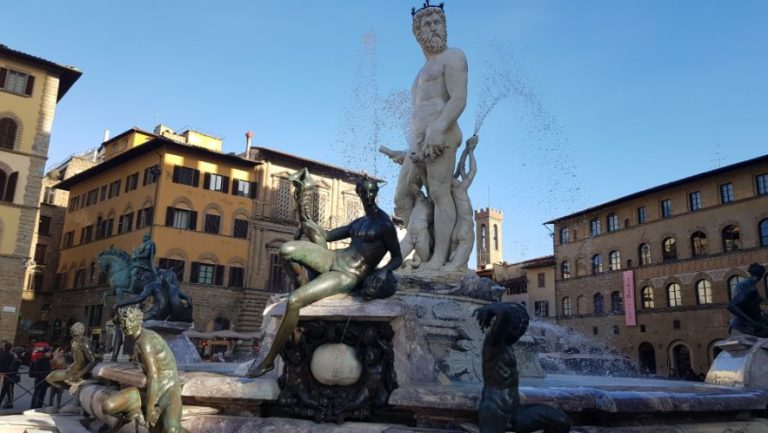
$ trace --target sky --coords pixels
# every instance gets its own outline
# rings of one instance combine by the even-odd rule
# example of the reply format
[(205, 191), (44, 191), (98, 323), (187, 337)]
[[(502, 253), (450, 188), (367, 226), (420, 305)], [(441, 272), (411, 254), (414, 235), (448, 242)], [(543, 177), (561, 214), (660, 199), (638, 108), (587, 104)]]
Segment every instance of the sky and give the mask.
[[(467, 138), (495, 100), (479, 131), (480, 141), (475, 153), (479, 170), (469, 191), (474, 208), (491, 207), (503, 211), (503, 258), (510, 263), (552, 253), (552, 239), (546, 221), (650, 187), (768, 153), (768, 1), (657, 0), (535, 0), (471, 2), (445, 1), (449, 45), (464, 50), (469, 64), (469, 99), (459, 123)], [(49, 154), (49, 165), (100, 144), (106, 128), (114, 135), (135, 126), (149, 131), (161, 123), (179, 131), (190, 128), (223, 138), (226, 152), (242, 152), (247, 130), (253, 131), (255, 144), (378, 175), (391, 183), (382, 189), (380, 206), (390, 211), (397, 168), (375, 150), (380, 145), (404, 149), (410, 86), (425, 58), (412, 35), (410, 9), (422, 1), (196, 1), (46, 1), (12, 2), (3, 6), (0, 44), (82, 70), (84, 74), (58, 105)]]

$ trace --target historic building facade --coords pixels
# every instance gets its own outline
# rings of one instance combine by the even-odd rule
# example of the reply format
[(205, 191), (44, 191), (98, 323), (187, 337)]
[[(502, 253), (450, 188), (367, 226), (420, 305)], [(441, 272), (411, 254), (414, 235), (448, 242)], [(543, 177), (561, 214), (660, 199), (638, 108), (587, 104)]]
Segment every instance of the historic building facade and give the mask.
[(503, 263), (502, 233), (503, 213), (499, 210), (488, 208), (484, 209), (479, 209), (475, 211), (476, 248), (478, 270), (492, 268), (494, 264)]
[(0, 45), (0, 339), (12, 340), (15, 336), (20, 316), (22, 295), (36, 269), (31, 249), (37, 242), (37, 223), (40, 210), (40, 194), (43, 175), (57, 103), (68, 91), (81, 75), (80, 71)]
[(690, 377), (705, 373), (716, 354), (715, 343), (727, 337), (730, 315), (725, 308), (737, 283), (747, 276), (746, 268), (753, 262), (768, 264), (768, 156), (763, 156), (645, 190), (547, 222), (554, 225), (554, 255), (557, 268), (556, 283), (557, 321), (562, 325), (610, 344), (634, 359), (643, 371), (663, 376)]
[(500, 285), (506, 287), (506, 292), (502, 297), (502, 302), (517, 302), (526, 305), (529, 315), (543, 320), (555, 318), (555, 263), (554, 256), (546, 256), (509, 264), (505, 263), (493, 265), (492, 278)]
[(56, 323), (63, 327), (74, 321), (83, 321), (96, 341), (106, 318), (104, 295), (108, 290), (107, 275), (99, 265), (97, 255), (111, 245), (129, 252), (141, 244), (143, 235), (149, 233), (157, 245), (156, 263), (159, 267), (174, 269), (181, 282), (181, 289), (193, 297), (195, 323), (200, 330), (225, 324), (240, 331), (258, 331), (266, 298), (272, 293), (285, 290), (281, 263), (277, 256), (280, 244), (293, 238), (297, 223), (292, 189), (287, 177), (295, 170), (308, 167), (317, 184), (311, 210), (318, 221), (328, 228), (363, 214), (353, 187), (356, 174), (339, 168), (265, 148), (248, 146), (248, 151), (239, 155), (223, 153), (221, 140), (196, 131), (175, 132), (160, 124), (152, 133), (135, 128), (104, 142), (99, 149), (100, 163), (57, 184), (55, 188), (69, 192), (61, 239), (57, 270), (53, 292), (65, 296), (53, 296), (48, 317), (53, 324), (51, 337), (58, 333)]

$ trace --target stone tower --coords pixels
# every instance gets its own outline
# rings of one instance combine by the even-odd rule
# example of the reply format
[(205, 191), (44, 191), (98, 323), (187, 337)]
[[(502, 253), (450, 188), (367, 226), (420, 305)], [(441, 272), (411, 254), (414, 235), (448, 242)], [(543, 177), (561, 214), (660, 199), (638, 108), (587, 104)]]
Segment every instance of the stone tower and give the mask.
[(495, 263), (500, 263), (503, 261), (502, 238), (502, 227), (503, 215), (501, 211), (491, 208), (475, 210), (477, 249), (477, 261), (478, 269), (483, 269)]

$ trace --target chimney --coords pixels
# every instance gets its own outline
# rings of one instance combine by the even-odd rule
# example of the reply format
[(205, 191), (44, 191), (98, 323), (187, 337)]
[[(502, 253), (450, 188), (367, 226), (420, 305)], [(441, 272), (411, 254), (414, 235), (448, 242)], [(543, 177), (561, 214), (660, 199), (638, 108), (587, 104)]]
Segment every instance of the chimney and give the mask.
[(254, 134), (252, 131), (248, 131), (245, 133), (246, 141), (245, 158), (248, 159), (250, 158), (250, 151), (252, 144), (252, 138)]
[(110, 133), (109, 129), (105, 129), (104, 131), (103, 138), (103, 142), (105, 142), (109, 140), (110, 138)]

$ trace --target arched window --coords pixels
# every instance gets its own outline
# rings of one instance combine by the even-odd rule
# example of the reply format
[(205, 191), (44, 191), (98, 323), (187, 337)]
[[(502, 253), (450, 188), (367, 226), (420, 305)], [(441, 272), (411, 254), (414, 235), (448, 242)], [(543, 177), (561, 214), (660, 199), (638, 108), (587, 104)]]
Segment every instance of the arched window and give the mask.
[(600, 255), (598, 254), (597, 254), (592, 257), (592, 274), (597, 274), (602, 272), (602, 260)]
[(481, 227), (481, 245), (480, 245), (482, 250), (486, 250), (488, 246), (487, 241), (487, 229), (485, 224), (482, 224)]
[(654, 308), (654, 299), (653, 290), (650, 286), (646, 286), (641, 290), (642, 300), (642, 305), (643, 309), (650, 309)]
[(669, 307), (677, 307), (682, 306), (681, 292), (681, 288), (679, 284), (675, 283), (668, 284), (667, 291), (668, 303)]
[(708, 242), (706, 234), (700, 231), (697, 231), (691, 235), (691, 250), (693, 256), (699, 256), (704, 255), (708, 253)]
[(616, 313), (623, 312), (623, 300), (621, 292), (617, 291), (611, 292), (611, 312)]
[(569, 229), (566, 227), (562, 228), (561, 228), (559, 237), (560, 241), (560, 244), (563, 245), (568, 244), (570, 241), (570, 236)]
[(739, 228), (734, 225), (727, 225), (722, 231), (723, 251), (726, 252), (737, 250), (739, 248), (740, 240)]
[(666, 261), (670, 261), (677, 260), (676, 240), (672, 236), (664, 239), (662, 244), (663, 260)]
[(609, 252), (609, 270), (613, 271), (620, 270), (621, 268), (621, 263), (620, 252), (616, 250)]
[(584, 296), (579, 296), (577, 299), (577, 314), (586, 314), (587, 312), (587, 298)]
[(597, 315), (598, 314), (603, 314), (604, 312), (604, 298), (602, 294), (600, 293), (596, 293), (593, 297), (593, 313)]
[(656, 372), (655, 350), (652, 344), (647, 342), (644, 342), (639, 345), (638, 351), (640, 371), (645, 374), (655, 374)]
[(697, 301), (699, 305), (708, 304), (712, 304), (712, 295), (711, 282), (707, 280), (702, 279), (697, 282), (696, 285)]
[(644, 243), (639, 246), (638, 250), (639, 262), (641, 266), (648, 265), (652, 264), (651, 257), (650, 246), (646, 243)]
[(759, 231), (760, 245), (766, 247), (764, 246), (768, 246), (768, 219), (765, 219), (759, 222)]
[(571, 299), (568, 297), (564, 297), (562, 300), (562, 312), (563, 316), (571, 316), (572, 312), (571, 305)]
[(497, 251), (499, 250), (498, 239), (498, 226), (499, 225), (495, 224), (493, 226), (493, 236), (494, 246), (494, 250)]
[(562, 279), (566, 279), (570, 278), (570, 273), (569, 262), (564, 260), (561, 264), (561, 277)]
[(9, 118), (0, 119), (0, 148), (14, 149), (17, 131), (17, 124), (13, 119)]
[(734, 275), (736, 276), (733, 276), (728, 279), (728, 283), (729, 299), (733, 299), (735, 297), (738, 284), (744, 280), (745, 280), (745, 277), (738, 275)]

